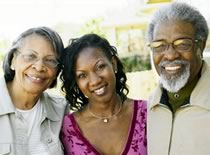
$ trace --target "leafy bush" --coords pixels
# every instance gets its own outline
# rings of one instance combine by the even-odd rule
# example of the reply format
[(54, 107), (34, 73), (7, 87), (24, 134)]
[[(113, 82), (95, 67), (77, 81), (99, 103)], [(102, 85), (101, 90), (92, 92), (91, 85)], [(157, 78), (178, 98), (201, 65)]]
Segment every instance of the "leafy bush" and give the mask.
[(4, 53), (0, 51), (0, 62), (3, 61), (5, 54)]
[(95, 18), (88, 21), (83, 25), (80, 31), (81, 36), (82, 35), (90, 33), (94, 33), (106, 38), (106, 33), (105, 29), (102, 28), (101, 23), (102, 23), (104, 19), (101, 17), (97, 18)]
[(151, 68), (150, 58), (149, 55), (145, 56), (141, 55), (136, 55), (132, 56), (120, 58), (124, 66), (125, 73), (126, 72), (132, 72), (139, 71), (150, 70)]

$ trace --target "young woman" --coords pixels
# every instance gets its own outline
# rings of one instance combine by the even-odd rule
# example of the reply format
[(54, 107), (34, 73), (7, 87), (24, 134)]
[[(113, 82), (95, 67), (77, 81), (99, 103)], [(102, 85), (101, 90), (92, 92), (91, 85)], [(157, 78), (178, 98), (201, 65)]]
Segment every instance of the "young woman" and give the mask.
[(64, 69), (61, 75), (61, 78), (63, 82), (63, 89), (66, 93), (66, 97), (70, 104), (71, 110), (76, 111), (65, 116), (61, 133), (61, 137), (65, 150), (65, 154), (70, 155), (82, 155), (86, 154), (91, 155), (139, 155), (147, 155), (146, 132), (146, 102), (142, 100), (134, 100), (127, 98), (128, 89), (126, 85), (126, 76), (123, 70), (123, 66), (118, 57), (117, 52), (115, 47), (111, 46), (107, 40), (95, 34), (87, 34), (78, 39), (72, 40), (72, 42), (65, 50), (64, 65)]

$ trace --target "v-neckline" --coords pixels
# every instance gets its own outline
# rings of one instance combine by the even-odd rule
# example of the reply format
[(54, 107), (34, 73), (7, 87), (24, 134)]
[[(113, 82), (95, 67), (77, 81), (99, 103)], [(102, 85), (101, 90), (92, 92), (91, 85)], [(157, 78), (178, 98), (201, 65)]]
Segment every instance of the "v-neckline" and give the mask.
[[(133, 105), (133, 110), (130, 124), (128, 132), (126, 142), (125, 140), (124, 146), (121, 153), (119, 154), (122, 155), (127, 155), (127, 153), (129, 150), (131, 144), (134, 131), (135, 127), (135, 123), (137, 116), (137, 111), (138, 101), (134, 100)], [(70, 116), (71, 122), (72, 120), (73, 127), (77, 133), (78, 135), (93, 152), (97, 155), (101, 155), (97, 150), (89, 141), (82, 133), (78, 124), (76, 121), (76, 120), (73, 114), (71, 115)]]

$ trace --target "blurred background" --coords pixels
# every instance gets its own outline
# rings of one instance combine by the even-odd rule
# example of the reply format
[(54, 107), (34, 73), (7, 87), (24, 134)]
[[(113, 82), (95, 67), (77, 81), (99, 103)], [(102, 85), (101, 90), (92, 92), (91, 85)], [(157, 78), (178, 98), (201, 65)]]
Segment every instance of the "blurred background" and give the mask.
[[(150, 52), (146, 45), (145, 34), (148, 24), (152, 16), (157, 9), (173, 1), (186, 2), (196, 7), (206, 18), (209, 25), (210, 19), (210, 10), (208, 7), (210, 2), (205, 0), (127, 0), (0, 0), (0, 66), (1, 64), (0, 75), (3, 75), (2, 68), (2, 61), (12, 42), (19, 34), (29, 28), (39, 26), (47, 26), (56, 30), (61, 36), (64, 42), (65, 46), (67, 46), (70, 39), (79, 37), (84, 34), (89, 33), (96, 33), (108, 39), (111, 44), (117, 47), (120, 58), (123, 62), (128, 79), (127, 83), (130, 89), (129, 96), (136, 99), (147, 99), (149, 95), (156, 85), (157, 83), (158, 77), (152, 67), (150, 59)], [(205, 59), (210, 63), (210, 42), (208, 39), (206, 50), (204, 54)], [(54, 93), (63, 95), (60, 89), (60, 83), (57, 88), (49, 91)]]

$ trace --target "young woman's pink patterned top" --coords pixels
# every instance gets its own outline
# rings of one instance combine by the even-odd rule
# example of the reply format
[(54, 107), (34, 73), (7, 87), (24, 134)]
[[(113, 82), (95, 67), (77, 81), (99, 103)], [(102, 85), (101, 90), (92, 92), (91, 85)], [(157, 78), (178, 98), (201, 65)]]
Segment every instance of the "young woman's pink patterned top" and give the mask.
[[(146, 124), (147, 108), (146, 101), (140, 100), (135, 100), (133, 106), (134, 110), (133, 111), (132, 121), (130, 125), (129, 133), (127, 138), (127, 142), (123, 150), (122, 151), (121, 155), (147, 155), (147, 149), (146, 128)], [(61, 140), (63, 144), (65, 152), (65, 155), (100, 155), (100, 154), (94, 147), (82, 134), (77, 123), (74, 118), (73, 114), (69, 114), (64, 117), (63, 125), (61, 131)]]

